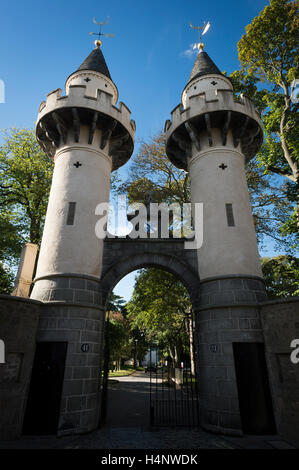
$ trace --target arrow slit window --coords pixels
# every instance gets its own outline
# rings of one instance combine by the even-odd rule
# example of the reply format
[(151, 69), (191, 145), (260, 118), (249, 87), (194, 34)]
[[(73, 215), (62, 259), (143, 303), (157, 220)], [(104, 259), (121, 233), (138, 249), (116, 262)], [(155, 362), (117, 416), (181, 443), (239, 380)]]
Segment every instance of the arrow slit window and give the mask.
[(76, 208), (76, 202), (69, 202), (68, 212), (67, 217), (66, 225), (74, 225), (75, 212)]
[(233, 208), (231, 203), (228, 203), (224, 206), (226, 206), (226, 210), (227, 222), (228, 226), (231, 227), (235, 226), (234, 216), (233, 212)]

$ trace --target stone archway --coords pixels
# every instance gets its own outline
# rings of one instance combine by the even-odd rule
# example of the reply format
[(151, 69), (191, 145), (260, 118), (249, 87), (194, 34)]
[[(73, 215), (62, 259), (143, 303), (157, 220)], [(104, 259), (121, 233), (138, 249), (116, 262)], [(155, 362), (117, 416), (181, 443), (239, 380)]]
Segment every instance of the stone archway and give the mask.
[(186, 250), (184, 247), (184, 239), (156, 239), (152, 238), (142, 239), (135, 239), (114, 237), (113, 239), (106, 238), (104, 244), (103, 263), (101, 280), (102, 302), (105, 306), (109, 294), (119, 280), (129, 273), (139, 268), (146, 267), (155, 266), (170, 272), (178, 277), (184, 284), (190, 296), (194, 312), (198, 309), (199, 278), (198, 274), (196, 250)]
[[(185, 249), (185, 240), (172, 238), (167, 239), (161, 238), (132, 239), (128, 237), (116, 238), (106, 238), (104, 242), (101, 283), (102, 302), (103, 308), (106, 304), (110, 293), (121, 279), (127, 274), (138, 269), (146, 267), (155, 267), (171, 273), (183, 283), (190, 297), (193, 311), (196, 312), (198, 308), (198, 297), (200, 280), (198, 274), (196, 250)], [(120, 419), (131, 422), (131, 415), (135, 417), (129, 391), (134, 389), (134, 397), (136, 397), (136, 388), (141, 391), (142, 400), (138, 402), (138, 419), (149, 419), (152, 426), (156, 421), (163, 406), (163, 425), (171, 419), (180, 415), (182, 419), (189, 419), (189, 425), (196, 425), (197, 421), (191, 420), (189, 416), (196, 416), (199, 420), (198, 409), (198, 400), (197, 385), (191, 393), (189, 398), (183, 402), (177, 399), (176, 387), (167, 390), (167, 400), (163, 383), (172, 381), (175, 373), (178, 369), (168, 368), (166, 374), (167, 378), (156, 371), (156, 378), (138, 376), (137, 383), (125, 383), (125, 387), (118, 390), (113, 390), (108, 393), (108, 377), (109, 349), (104, 349), (104, 371), (102, 385), (101, 422), (105, 422), (111, 425), (111, 421), (120, 425)], [(117, 398), (120, 391), (126, 395), (126, 408), (119, 407), (120, 402)], [(187, 378), (188, 371), (185, 370), (183, 381), (197, 380), (196, 374)], [(196, 354), (192, 356), (194, 361), (197, 356), (197, 342), (195, 339), (193, 349)], [(112, 392), (112, 405), (107, 396)], [(193, 321), (190, 329), (193, 338)], [(148, 388), (153, 387), (152, 392), (147, 392)], [(158, 379), (161, 383), (157, 389), (157, 383)], [(182, 412), (182, 403), (184, 403), (184, 412)]]

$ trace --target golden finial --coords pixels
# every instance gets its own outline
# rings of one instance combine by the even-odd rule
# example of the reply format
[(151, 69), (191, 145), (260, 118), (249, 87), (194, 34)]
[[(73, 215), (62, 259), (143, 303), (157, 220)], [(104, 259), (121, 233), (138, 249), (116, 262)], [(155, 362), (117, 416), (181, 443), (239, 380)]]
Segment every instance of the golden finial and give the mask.
[(97, 22), (95, 17), (93, 20), (93, 23), (99, 26), (99, 32), (97, 33), (91, 32), (88, 34), (93, 35), (97, 35), (99, 38), (94, 43), (96, 47), (96, 48), (100, 48), (102, 44), (102, 42), (100, 39), (101, 36), (110, 37), (114, 37), (114, 34), (105, 34), (101, 32), (101, 30), (102, 26), (108, 24), (110, 19), (110, 17), (108, 16), (106, 21), (104, 22)]

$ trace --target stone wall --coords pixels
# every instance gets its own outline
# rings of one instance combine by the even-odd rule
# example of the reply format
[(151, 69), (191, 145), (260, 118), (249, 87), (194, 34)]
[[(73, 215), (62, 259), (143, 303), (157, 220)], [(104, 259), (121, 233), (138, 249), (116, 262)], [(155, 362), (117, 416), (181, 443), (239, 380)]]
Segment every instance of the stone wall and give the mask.
[(22, 298), (5, 295), (0, 295), (0, 339), (4, 341), (5, 345), (5, 363), (0, 363), (0, 439), (4, 440), (17, 438), (21, 434), (25, 408), (29, 385), (32, 367), (35, 348), (35, 339), (41, 306), (40, 302)]
[(198, 358), (198, 369), (200, 396), (201, 423), (204, 428), (210, 431), (224, 434), (243, 435), (239, 407), (239, 401), (233, 351), (233, 342), (263, 342), (263, 337), (257, 304), (245, 305), (210, 307), (200, 309), (196, 316), (196, 331)]
[[(37, 334), (37, 341), (60, 341), (67, 342), (67, 350), (62, 394), (60, 408), (60, 415), (57, 435), (84, 433), (95, 429), (98, 425), (100, 405), (101, 373), (104, 330), (104, 311), (102, 307), (89, 304), (76, 304), (57, 302), (44, 303)], [(82, 345), (87, 346), (87, 352), (83, 350)]]
[(270, 381), (272, 392), (276, 422), (278, 433), (293, 441), (295, 444), (299, 445), (299, 364), (292, 364), (290, 357), (292, 350), (290, 346), (292, 340), (296, 338), (299, 339), (299, 298), (290, 298), (279, 301), (267, 302), (260, 307), (260, 313), (262, 322), (266, 348), (266, 352)]

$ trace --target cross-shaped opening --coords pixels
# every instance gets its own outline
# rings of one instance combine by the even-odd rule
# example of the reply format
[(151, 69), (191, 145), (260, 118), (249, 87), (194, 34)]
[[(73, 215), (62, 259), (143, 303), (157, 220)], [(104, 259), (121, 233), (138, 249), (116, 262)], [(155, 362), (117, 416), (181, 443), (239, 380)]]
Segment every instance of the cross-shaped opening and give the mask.
[(78, 168), (83, 165), (81, 163), (77, 161), (77, 162), (72, 165), (75, 166), (77, 168)]
[(87, 77), (87, 78), (84, 79), (85, 82), (87, 82), (91, 81), (91, 79)]
[(211, 83), (214, 87), (217, 83), (217, 82), (213, 80)]
[(226, 166), (223, 162), (220, 166), (219, 164), (219, 168), (222, 168), (220, 169), (225, 170), (227, 168), (227, 164)]

